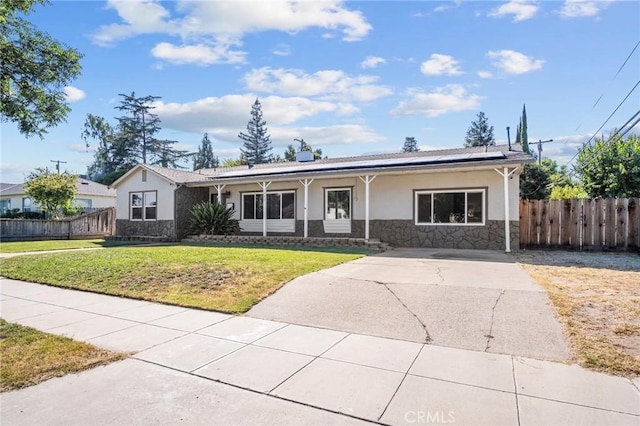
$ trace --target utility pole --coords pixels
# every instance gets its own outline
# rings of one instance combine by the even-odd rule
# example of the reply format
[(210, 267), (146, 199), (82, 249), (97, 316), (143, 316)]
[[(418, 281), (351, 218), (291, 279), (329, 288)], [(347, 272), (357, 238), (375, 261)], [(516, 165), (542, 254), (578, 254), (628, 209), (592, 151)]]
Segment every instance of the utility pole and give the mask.
[(553, 139), (549, 139), (544, 141), (540, 140), (537, 142), (533, 142), (538, 144), (538, 163), (541, 164), (542, 154), (543, 149), (542, 148), (542, 144), (545, 143), (553, 142)]
[(56, 169), (58, 174), (60, 174), (60, 165), (61, 163), (65, 164), (67, 163), (66, 161), (56, 160), (50, 160), (51, 162), (56, 163)]

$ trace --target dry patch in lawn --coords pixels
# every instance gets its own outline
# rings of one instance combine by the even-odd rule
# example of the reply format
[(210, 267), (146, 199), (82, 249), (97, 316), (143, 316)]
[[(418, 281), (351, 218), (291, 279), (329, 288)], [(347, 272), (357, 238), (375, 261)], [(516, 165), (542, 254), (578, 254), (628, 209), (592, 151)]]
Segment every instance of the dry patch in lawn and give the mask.
[(518, 261), (534, 280), (546, 289), (558, 315), (564, 324), (574, 352), (574, 360), (583, 366), (613, 374), (628, 376), (640, 376), (640, 255), (628, 253), (592, 253), (549, 251), (526, 251), (517, 255)]
[(118, 353), (100, 349), (88, 344), (71, 340), (65, 337), (55, 336), (13, 323), (9, 323), (0, 318), (0, 356), (2, 361), (0, 367), (0, 392), (18, 389), (36, 384), (54, 377), (58, 377), (70, 373), (77, 372), (125, 358), (126, 354)]

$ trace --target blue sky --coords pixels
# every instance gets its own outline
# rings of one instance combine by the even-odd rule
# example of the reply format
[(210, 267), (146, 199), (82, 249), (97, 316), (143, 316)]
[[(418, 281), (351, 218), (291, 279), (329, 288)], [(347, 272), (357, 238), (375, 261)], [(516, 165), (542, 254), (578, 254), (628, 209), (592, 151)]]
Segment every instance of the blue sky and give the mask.
[[(238, 157), (242, 141), (236, 135), (245, 129), (253, 101), (259, 96), (273, 143), (273, 152), (281, 155), (294, 138), (301, 138), (330, 157), (399, 151), (406, 136), (415, 136), (422, 150), (462, 146), (466, 130), (479, 111), (485, 111), (499, 143), (506, 143), (506, 127), (510, 125), (513, 139), (523, 105), (527, 107), (530, 140), (555, 139), (544, 146), (544, 153), (564, 164), (601, 125), (640, 79), (640, 46), (617, 76), (616, 72), (640, 39), (640, 4), (636, 1), (394, 1), (348, 2), (336, 1), (186, 1), (56, 1), (28, 16), (36, 26), (83, 53), (83, 74), (66, 89), (72, 110), (66, 123), (50, 130), (44, 139), (23, 137), (12, 123), (2, 123), (1, 181), (20, 182), (36, 167), (54, 167), (50, 160), (66, 161), (62, 168), (82, 174), (94, 158), (91, 148), (87, 151), (80, 135), (87, 112), (114, 120), (119, 93), (162, 96), (155, 109), (162, 121), (162, 137), (179, 141), (180, 149), (196, 150), (204, 132), (208, 132), (219, 158)], [(636, 89), (599, 133), (606, 132), (625, 123), (640, 108), (640, 88)]]

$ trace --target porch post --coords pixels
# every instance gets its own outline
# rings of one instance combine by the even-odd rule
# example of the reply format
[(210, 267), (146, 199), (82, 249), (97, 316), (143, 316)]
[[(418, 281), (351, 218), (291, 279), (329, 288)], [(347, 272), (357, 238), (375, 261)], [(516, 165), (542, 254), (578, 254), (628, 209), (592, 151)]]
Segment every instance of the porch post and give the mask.
[(299, 181), (304, 187), (304, 238), (308, 238), (308, 189), (310, 185), (313, 181), (313, 179), (304, 179), (304, 182), (303, 180), (299, 180)]
[(511, 252), (510, 227), (510, 216), (509, 201), (510, 203), (508, 180), (510, 176), (518, 170), (518, 167), (514, 168), (510, 173), (508, 167), (504, 166), (502, 171), (496, 168), (497, 169), (493, 169), (503, 177), (504, 195), (504, 205), (505, 227), (505, 252)]
[(376, 178), (376, 175), (372, 176), (366, 175), (365, 177), (359, 176), (360, 180), (362, 180), (365, 184), (365, 240), (369, 242), (369, 232), (370, 210), (370, 195), (369, 186), (372, 181)]
[(215, 187), (217, 191), (217, 200), (218, 204), (221, 204), (222, 198), (222, 196), (221, 191), (225, 188), (226, 184), (222, 184), (224, 185), (215, 185)]
[(259, 183), (259, 185), (262, 189), (262, 194), (263, 220), (263, 236), (267, 236), (267, 189), (271, 183), (272, 182), (268, 182), (264, 181), (266, 182)]

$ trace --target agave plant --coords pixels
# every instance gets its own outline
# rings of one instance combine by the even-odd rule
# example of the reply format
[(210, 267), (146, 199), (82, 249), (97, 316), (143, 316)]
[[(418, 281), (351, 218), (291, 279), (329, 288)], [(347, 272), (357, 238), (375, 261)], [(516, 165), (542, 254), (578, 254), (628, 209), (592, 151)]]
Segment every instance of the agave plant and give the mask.
[(233, 218), (234, 210), (228, 209), (221, 204), (215, 203), (202, 202), (195, 205), (191, 211), (190, 226), (190, 231), (195, 234), (227, 235), (239, 232), (239, 221)]

